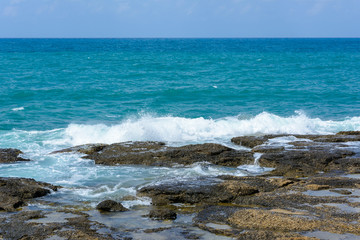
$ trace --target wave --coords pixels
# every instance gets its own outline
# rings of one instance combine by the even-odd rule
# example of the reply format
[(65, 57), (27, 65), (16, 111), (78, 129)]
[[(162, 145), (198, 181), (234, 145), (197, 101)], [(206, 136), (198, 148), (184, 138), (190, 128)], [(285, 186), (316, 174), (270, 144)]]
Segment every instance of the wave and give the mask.
[(326, 120), (322, 120), (318, 118), (310, 118), (301, 112), (296, 112), (293, 116), (283, 117), (273, 114), (264, 112), (248, 119), (243, 119), (238, 116), (215, 119), (195, 118), (169, 117), (159, 117), (145, 116), (135, 119), (128, 119), (118, 124), (114, 125), (96, 124), (97, 125), (77, 124), (71, 124), (63, 130), (61, 139), (53, 139), (47, 143), (73, 145), (77, 145), (89, 143), (111, 143), (129, 141), (164, 141), (170, 143), (181, 143), (219, 142), (228, 142), (231, 138), (236, 136), (274, 134), (331, 134), (340, 131), (360, 130), (360, 117), (354, 117), (345, 119), (341, 121)]
[(24, 110), (24, 107), (16, 107), (18, 108), (13, 108), (10, 110), (15, 111), (20, 111)]

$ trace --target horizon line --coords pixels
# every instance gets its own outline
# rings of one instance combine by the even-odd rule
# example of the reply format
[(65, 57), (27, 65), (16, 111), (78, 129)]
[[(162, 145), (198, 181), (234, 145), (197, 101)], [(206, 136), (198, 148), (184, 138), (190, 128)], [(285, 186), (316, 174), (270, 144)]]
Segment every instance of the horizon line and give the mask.
[(359, 37), (0, 37), (0, 39), (360, 39), (360, 35)]

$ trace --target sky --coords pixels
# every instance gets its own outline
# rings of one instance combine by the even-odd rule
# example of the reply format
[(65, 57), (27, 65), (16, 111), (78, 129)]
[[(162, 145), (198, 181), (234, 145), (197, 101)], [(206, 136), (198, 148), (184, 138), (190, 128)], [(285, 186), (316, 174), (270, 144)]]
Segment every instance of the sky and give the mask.
[(360, 37), (360, 0), (0, 0), (0, 38), (19, 38), (24, 37), (39, 38), (43, 37), (56, 38), (148, 38), (160, 37), (173, 38), (212, 38), (283, 37)]

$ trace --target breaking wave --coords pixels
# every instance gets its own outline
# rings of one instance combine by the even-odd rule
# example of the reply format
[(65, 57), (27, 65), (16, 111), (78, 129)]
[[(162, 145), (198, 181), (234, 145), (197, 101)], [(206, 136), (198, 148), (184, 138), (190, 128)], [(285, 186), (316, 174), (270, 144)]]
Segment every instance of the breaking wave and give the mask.
[(331, 134), (340, 131), (360, 130), (360, 117), (354, 117), (345, 119), (341, 121), (326, 120), (322, 120), (318, 118), (309, 118), (303, 113), (297, 111), (295, 115), (288, 117), (283, 117), (270, 113), (264, 112), (252, 118), (244, 119), (238, 116), (234, 117), (228, 117), (217, 119), (194, 118), (170, 117), (159, 117), (145, 116), (135, 119), (128, 119), (118, 124), (114, 125), (96, 124), (97, 125), (75, 124), (71, 124), (63, 130), (62, 139), (51, 139), (51, 143), (55, 144), (76, 145), (90, 143), (111, 143), (129, 141), (164, 141), (170, 143), (198, 143), (211, 141), (216, 142), (228, 142), (231, 137), (247, 135), (280, 134)]

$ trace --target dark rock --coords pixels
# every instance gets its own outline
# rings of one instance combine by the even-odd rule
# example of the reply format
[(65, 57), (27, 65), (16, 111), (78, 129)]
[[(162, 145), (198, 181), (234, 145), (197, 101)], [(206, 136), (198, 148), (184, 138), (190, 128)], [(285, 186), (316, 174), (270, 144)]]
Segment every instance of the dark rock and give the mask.
[(257, 146), (252, 149), (252, 152), (267, 153), (272, 153), (281, 152), (285, 150), (285, 148), (281, 146), (274, 146), (268, 145), (265, 145), (261, 146)]
[[(254, 161), (252, 153), (247, 151), (239, 151), (217, 144), (205, 144), (189, 145), (181, 147), (166, 147), (164, 143), (160, 142), (127, 142), (123, 143), (118, 143), (105, 146), (102, 146), (100, 151), (91, 151), (85, 158), (94, 160), (96, 164), (111, 165), (127, 164), (132, 165), (168, 166), (179, 165), (190, 165), (199, 162), (207, 162), (218, 165), (235, 167), (244, 164), (250, 164)], [(71, 148), (75, 151), (84, 152), (83, 147), (88, 148), (88, 145)]]
[(330, 136), (320, 137), (313, 139), (314, 141), (321, 142), (329, 142), (338, 143), (345, 142), (360, 141), (360, 135), (334, 135), (336, 136), (331, 135)]
[(38, 182), (33, 179), (19, 178), (0, 178), (0, 210), (10, 211), (14, 211), (15, 209), (24, 205), (26, 201), (30, 199), (44, 196), (50, 193), (50, 189), (57, 192), (58, 187), (47, 183)]
[(109, 212), (120, 212), (127, 211), (129, 210), (122, 205), (122, 204), (112, 200), (106, 200), (101, 202), (95, 207), (99, 210)]
[(332, 188), (356, 188), (360, 183), (360, 179), (343, 177), (313, 177), (315, 178), (311, 178), (308, 180), (308, 184), (326, 185), (331, 187)]
[[(236, 238), (236, 239), (247, 240), (270, 239), (290, 239), (305, 240), (310, 239), (302, 236), (297, 233), (281, 232), (277, 230), (276, 231), (266, 230), (258, 231), (260, 230), (252, 230), (249, 228), (234, 226), (232, 220), (233, 216), (239, 211), (243, 209), (243, 208), (235, 206), (207, 206), (202, 210), (198, 214), (194, 219), (196, 226), (204, 230), (214, 233)], [(220, 226), (220, 229), (215, 227)]]
[(347, 232), (351, 232), (356, 234), (360, 234), (360, 228), (358, 228), (357, 223), (349, 223), (342, 221), (339, 219), (326, 219), (306, 218), (306, 214), (302, 213), (292, 213), (288, 211), (272, 211), (261, 209), (241, 209), (233, 214), (228, 220), (233, 225), (240, 229), (259, 230), (265, 230), (279, 232), (295, 232), (316, 231), (318, 230), (323, 231), (340, 233)]
[[(23, 240), (54, 239), (72, 239), (105, 240), (114, 239), (113, 237), (106, 233), (99, 233), (98, 230), (104, 230), (105, 226), (98, 223), (88, 220), (88, 215), (79, 212), (71, 213), (71, 217), (64, 219), (64, 221), (59, 221), (59, 219), (47, 218), (48, 214), (54, 217), (59, 214), (60, 218), (65, 213), (53, 211), (50, 214), (49, 211), (27, 211), (25, 210), (18, 213), (8, 214), (4, 220), (0, 225), (0, 239), (19, 239)], [(117, 238), (116, 239), (130, 239), (126, 237), (129, 234), (118, 231), (116, 234)]]
[(175, 211), (168, 209), (154, 209), (150, 211), (148, 216), (150, 217), (148, 218), (159, 220), (175, 220), (177, 217), (177, 215)]
[(250, 195), (259, 192), (256, 188), (236, 180), (228, 180), (224, 181), (214, 178), (200, 178), (190, 180), (174, 182), (167, 182), (155, 185), (147, 186), (142, 188), (138, 191), (138, 195), (152, 197), (154, 205), (163, 205), (171, 203), (188, 203), (192, 204), (199, 203), (226, 203), (231, 201), (238, 196)]
[(231, 139), (231, 143), (232, 142), (236, 144), (239, 145), (246, 147), (252, 148), (256, 146), (261, 145), (267, 141), (269, 139), (264, 136), (243, 136), (239, 137), (235, 137)]
[(337, 135), (360, 135), (360, 131), (341, 131), (336, 134)]
[(329, 185), (325, 185), (313, 184), (309, 184), (304, 187), (309, 190), (316, 191), (328, 189), (331, 187)]
[(64, 149), (57, 151), (51, 152), (51, 154), (63, 153), (72, 152), (79, 152), (85, 154), (92, 154), (101, 151), (104, 147), (109, 146), (106, 144), (83, 144), (85, 145), (81, 145), (69, 148)]
[(299, 180), (294, 179), (278, 178), (274, 178), (258, 176), (249, 176), (243, 177), (229, 176), (226, 175), (218, 177), (224, 180), (231, 180), (234, 182), (238, 181), (237, 182), (251, 186), (258, 190), (260, 192), (270, 192), (280, 188), (282, 188), (293, 184)]
[(351, 151), (345, 150), (336, 149), (331, 151), (327, 150), (321, 151), (314, 150), (314, 151), (306, 151), (295, 150), (285, 151), (277, 153), (266, 153), (261, 156), (258, 163), (262, 166), (276, 168), (273, 172), (274, 175), (279, 175), (293, 177), (301, 177), (315, 174), (320, 171), (324, 171), (330, 164), (330, 163), (343, 158), (354, 155), (355, 153)]
[(30, 161), (29, 159), (25, 159), (21, 157), (18, 156), (23, 153), (20, 150), (16, 149), (9, 148), (7, 149), (0, 149), (0, 163), (11, 163), (19, 161)]
[[(352, 131), (348, 132), (339, 132), (338, 134), (334, 135), (309, 135), (287, 134), (272, 135), (256, 136), (245, 136), (235, 137), (231, 139), (231, 142), (246, 147), (253, 148), (256, 146), (261, 145), (268, 141), (270, 139), (276, 138), (280, 137), (293, 136), (299, 139), (308, 139), (317, 142), (322, 142), (335, 143), (355, 141), (360, 141), (360, 136), (359, 131)], [(308, 142), (308, 144), (312, 144), (310, 143)]]
[(329, 191), (333, 192), (345, 195), (350, 195), (353, 193), (351, 191), (343, 189), (332, 189)]

